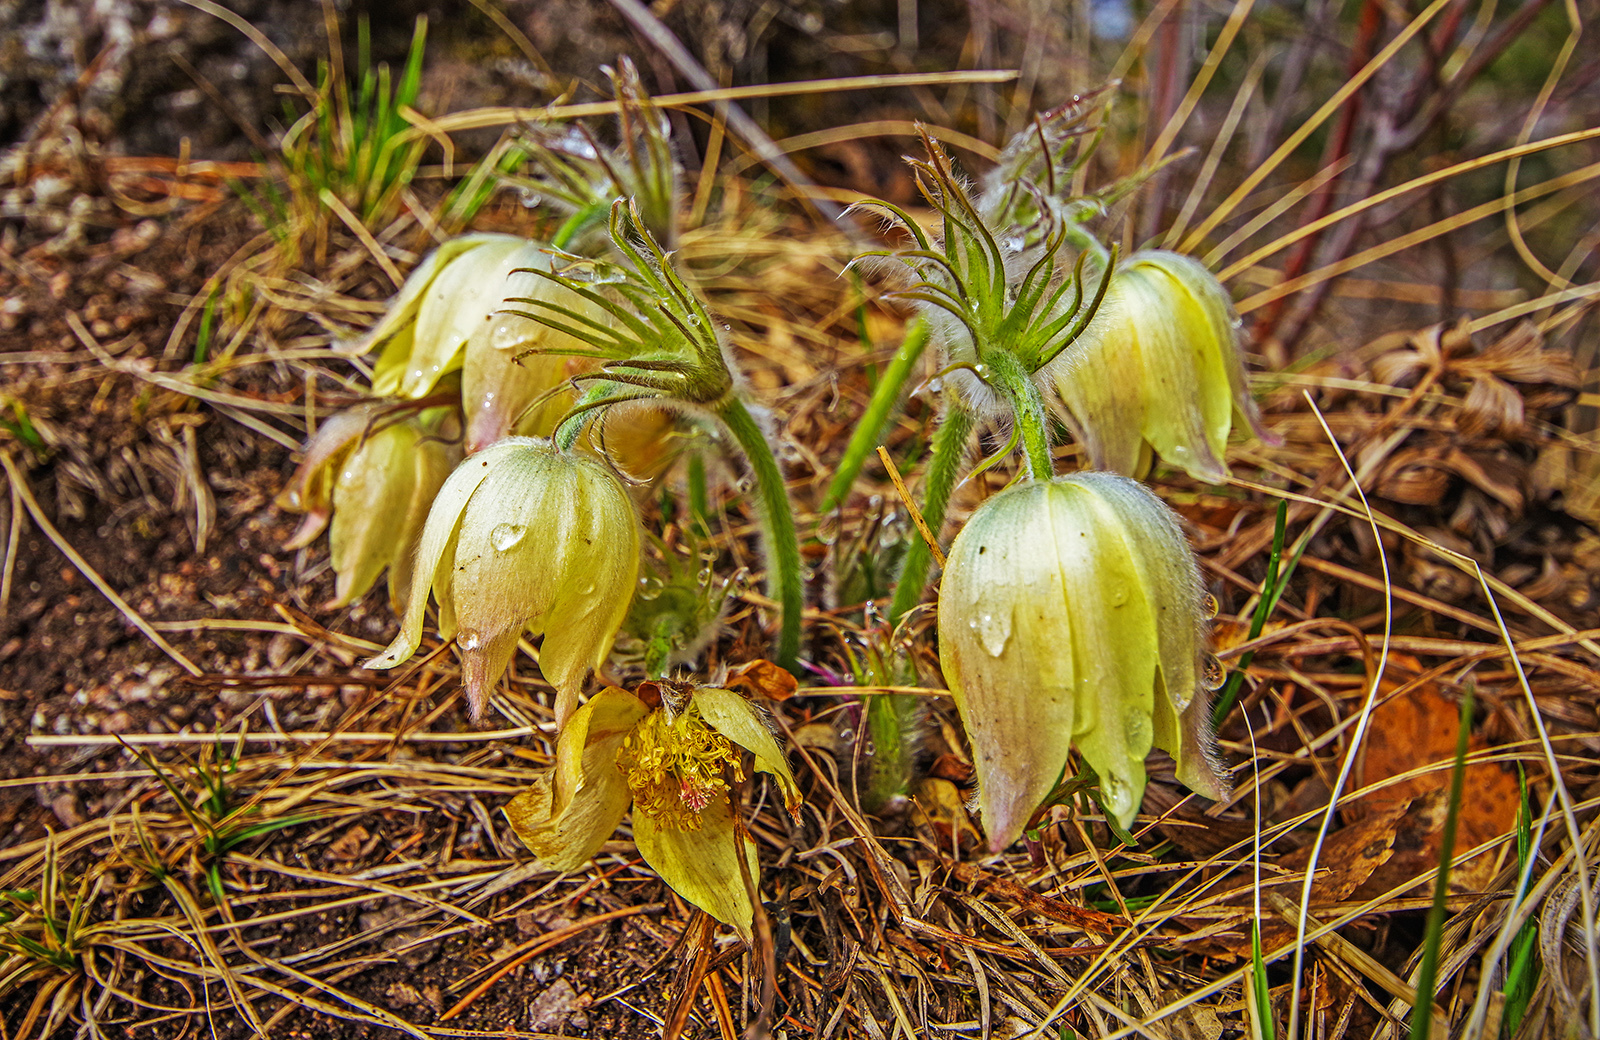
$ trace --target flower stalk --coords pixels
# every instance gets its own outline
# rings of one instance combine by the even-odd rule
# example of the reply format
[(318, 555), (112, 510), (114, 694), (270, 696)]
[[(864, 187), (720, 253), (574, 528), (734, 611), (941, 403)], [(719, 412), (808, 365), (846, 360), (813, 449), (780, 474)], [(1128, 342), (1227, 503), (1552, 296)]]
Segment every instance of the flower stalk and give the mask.
[[(781, 609), (775, 658), (781, 666), (794, 667), (798, 651), (803, 602), (799, 546), (793, 512), (773, 448), (740, 394), (718, 324), (652, 233), (633, 200), (619, 200), (612, 205), (609, 227), (612, 247), (623, 263), (565, 255), (566, 268), (533, 271), (577, 295), (586, 305), (584, 310), (536, 296), (511, 298), (506, 302), (534, 309), (511, 311), (586, 341), (586, 349), (536, 347), (533, 352), (578, 354), (600, 360), (599, 369), (573, 377), (585, 389), (578, 402), (556, 428), (556, 444), (569, 447), (601, 411), (624, 402), (646, 401), (716, 420), (730, 433), (750, 465), (768, 564), (768, 590)], [(602, 319), (586, 312), (589, 306), (605, 311)]]

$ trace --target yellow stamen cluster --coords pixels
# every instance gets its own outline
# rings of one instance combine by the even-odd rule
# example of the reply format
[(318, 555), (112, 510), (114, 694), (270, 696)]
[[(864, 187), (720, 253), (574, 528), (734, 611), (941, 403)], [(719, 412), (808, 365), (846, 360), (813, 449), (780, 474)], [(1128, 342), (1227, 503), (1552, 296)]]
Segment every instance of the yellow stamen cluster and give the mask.
[(634, 795), (634, 811), (646, 813), (668, 826), (685, 831), (697, 831), (701, 828), (700, 814), (716, 798), (725, 796), (730, 787), (729, 772), (734, 783), (744, 779), (739, 750), (725, 737), (707, 725), (697, 709), (692, 706), (672, 720), (665, 711), (654, 711), (638, 722), (623, 739), (616, 761)]

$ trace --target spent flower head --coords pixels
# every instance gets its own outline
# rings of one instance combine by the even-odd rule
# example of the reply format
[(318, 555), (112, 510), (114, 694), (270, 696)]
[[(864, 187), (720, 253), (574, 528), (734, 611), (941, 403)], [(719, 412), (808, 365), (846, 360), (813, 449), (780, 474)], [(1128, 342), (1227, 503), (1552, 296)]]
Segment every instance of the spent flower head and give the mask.
[(555, 767), (535, 776), (530, 789), (514, 797), (505, 810), (517, 834), (547, 868), (571, 872), (593, 857), (633, 807), (632, 833), (641, 855), (676, 892), (749, 940), (754, 913), (750, 893), (760, 877), (754, 843), (735, 820), (730, 791), (746, 778), (744, 754), (751, 754), (755, 770), (773, 775), (790, 814), (798, 813), (800, 794), (782, 752), (759, 711), (737, 692), (674, 682), (643, 683), (636, 694), (614, 686), (604, 689), (577, 710), (558, 738)]
[(1063, 776), (1072, 746), (1101, 777), (1101, 801), (1108, 813), (1126, 828), (1138, 810), (1146, 780), (1144, 760), (1152, 745), (1172, 753), (1182, 781), (1201, 794), (1218, 799), (1226, 788), (1212, 753), (1203, 652), (1205, 620), (1198, 570), (1173, 513), (1138, 482), (1109, 473), (1087, 473), (1013, 486), (984, 503), (955, 538), (941, 582), (938, 626), (941, 665), (972, 745), (979, 811), (994, 851), (1012, 844)]
[(394, 667), (412, 655), (420, 643), (430, 590), (439, 604), (439, 633), (460, 649), (472, 718), (480, 718), (490, 690), (505, 670), (524, 631), (545, 635), (538, 663), (545, 678), (557, 688), (556, 723), (563, 724), (574, 709), (585, 673), (603, 664), (631, 601), (637, 577), (640, 547), (637, 516), (625, 487), (603, 463), (559, 450), (542, 438), (507, 438), (466, 459), (445, 482), (428, 517), (416, 558), (416, 576), (400, 632), (387, 649), (364, 666), (382, 669)]
[(1204, 482), (1221, 483), (1229, 477), (1224, 457), (1229, 434), (1236, 420), (1264, 439), (1274, 439), (1262, 426), (1259, 410), (1250, 393), (1238, 341), (1238, 321), (1225, 289), (1198, 260), (1178, 253), (1151, 249), (1131, 255), (1110, 277), (1110, 288), (1096, 315), (1074, 345), (1045, 375), (1086, 452), (1091, 466), (1140, 477), (1148, 470), (1152, 452)]

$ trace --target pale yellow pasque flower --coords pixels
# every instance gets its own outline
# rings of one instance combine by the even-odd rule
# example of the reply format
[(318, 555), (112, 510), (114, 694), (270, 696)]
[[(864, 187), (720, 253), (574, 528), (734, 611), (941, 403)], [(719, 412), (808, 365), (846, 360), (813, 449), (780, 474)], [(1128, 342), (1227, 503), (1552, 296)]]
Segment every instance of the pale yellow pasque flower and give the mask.
[(1153, 745), (1172, 753), (1182, 782), (1206, 797), (1221, 798), (1226, 786), (1213, 756), (1203, 660), (1204, 620), (1198, 570), (1174, 514), (1135, 480), (1104, 473), (1084, 473), (1014, 486), (983, 503), (954, 540), (941, 581), (938, 620), (941, 665), (970, 741), (978, 786), (977, 805), (993, 850), (1000, 851), (1019, 837), (1031, 815), (1061, 779), (1073, 745), (1100, 776), (1102, 804), (1125, 828), (1133, 821), (1146, 783), (1144, 760)]
[(1229, 478), (1224, 454), (1235, 420), (1269, 441), (1249, 389), (1238, 342), (1238, 322), (1226, 291), (1198, 260), (1174, 252), (1151, 250), (1133, 254), (1113, 272), (1105, 299), (1081, 336), (1038, 376), (1048, 392), (1052, 387), (1093, 467), (1139, 477), (1149, 469), (1152, 452), (1201, 481), (1218, 484)]
[(431, 394), (445, 375), (460, 370), (466, 421), (466, 450), (470, 454), (508, 435), (548, 435), (574, 397), (561, 386), (574, 375), (594, 367), (587, 342), (519, 314), (506, 313), (509, 299), (541, 300), (603, 325), (608, 319), (607, 311), (538, 272), (550, 272), (554, 259), (546, 244), (508, 234), (463, 235), (442, 245), (412, 273), (376, 327), (344, 348), (354, 354), (381, 347), (373, 378), (373, 393), (415, 399)]
[(661, 695), (658, 707), (617, 686), (604, 689), (576, 711), (559, 735), (554, 768), (535, 776), (530, 789), (516, 796), (504, 809), (516, 833), (548, 869), (572, 872), (593, 858), (633, 806), (632, 836), (642, 856), (679, 895), (750, 939), (754, 909), (744, 877), (747, 869), (751, 887), (760, 879), (754, 844), (735, 824), (730, 785), (745, 779), (742, 754), (751, 752), (755, 769), (774, 776), (790, 814), (797, 813), (801, 796), (780, 748), (756, 709), (743, 696), (728, 690), (665, 682), (643, 684), (641, 692)]
[(360, 408), (330, 416), (308, 443), (304, 459), (278, 500), (281, 507), (307, 512), (307, 519), (285, 546), (291, 549), (307, 546), (327, 526), (336, 587), (332, 608), (347, 605), (365, 594), (387, 568), (390, 604), (397, 610), (408, 600), (414, 555), (434, 497), (462, 455), (458, 444), (438, 436), (437, 424), (422, 416), (385, 423), (378, 409)]
[(504, 672), (524, 631), (544, 635), (539, 661), (543, 676), (557, 688), (556, 721), (561, 726), (574, 709), (585, 674), (603, 663), (627, 611), (637, 582), (640, 548), (637, 514), (624, 486), (602, 462), (559, 450), (543, 438), (506, 438), (467, 458), (445, 481), (430, 512), (416, 556), (416, 576), (399, 635), (382, 654), (365, 663), (368, 668), (391, 669), (412, 655), (419, 646), (430, 589), (438, 602), (440, 635), (455, 642), (463, 658), (463, 675), (473, 719), (480, 718), (490, 690)]

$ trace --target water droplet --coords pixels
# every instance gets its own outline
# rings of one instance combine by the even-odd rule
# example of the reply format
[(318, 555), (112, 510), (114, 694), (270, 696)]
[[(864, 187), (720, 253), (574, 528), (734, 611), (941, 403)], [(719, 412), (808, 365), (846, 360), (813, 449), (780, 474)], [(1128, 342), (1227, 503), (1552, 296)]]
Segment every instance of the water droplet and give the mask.
[(704, 567), (699, 570), (697, 574), (697, 581), (701, 586), (709, 585), (714, 575), (711, 567)]
[(481, 644), (481, 635), (474, 629), (467, 628), (458, 631), (455, 641), (462, 650), (471, 651), (478, 649)]
[(495, 550), (502, 552), (508, 551), (523, 539), (527, 530), (525, 525), (502, 523), (495, 526), (490, 533), (490, 541)]
[(1201, 603), (1201, 608), (1202, 616), (1207, 620), (1214, 619), (1218, 615), (1220, 607), (1219, 602), (1215, 596), (1208, 593), (1203, 596)]
[(520, 190), (519, 201), (523, 207), (530, 209), (536, 208), (542, 204), (543, 200), (541, 195), (531, 189), (524, 188)]
[(985, 610), (980, 612), (975, 625), (979, 638), (985, 649), (992, 657), (998, 657), (1003, 654), (1012, 632), (1012, 611), (1008, 606), (998, 610)]
[(526, 344), (528, 328), (525, 321), (504, 316), (492, 326), (488, 336), (489, 345), (496, 350), (509, 351)]
[(836, 512), (824, 516), (819, 519), (816, 530), (816, 538), (822, 545), (831, 546), (837, 542), (841, 527), (841, 520), (840, 515)]
[(885, 621), (876, 601), (869, 599), (864, 605), (864, 624), (868, 627), (873, 628), (880, 627)]
[(596, 587), (593, 582), (586, 583), (579, 591), (579, 594), (585, 596), (592, 595), (595, 591)]
[(1101, 777), (1100, 783), (1102, 799), (1107, 809), (1115, 814), (1131, 799), (1131, 788), (1127, 781), (1119, 775), (1114, 773), (1107, 773)]
[(1014, 253), (1022, 251), (1025, 244), (1022, 236), (1011, 236), (1004, 239), (1002, 243), (1004, 248)]
[(1129, 596), (1129, 590), (1126, 584), (1119, 583), (1110, 590), (1110, 602), (1113, 607), (1122, 607), (1128, 602)]
[(933, 378), (927, 382), (927, 391), (931, 394), (938, 394), (942, 392), (943, 388), (943, 380), (939, 378)]
[(1208, 690), (1214, 691), (1223, 686), (1226, 679), (1226, 670), (1222, 664), (1215, 656), (1207, 655), (1203, 663), (1201, 682)]
[(662, 583), (659, 579), (652, 576), (646, 576), (639, 579), (638, 597), (642, 600), (649, 601), (658, 598), (662, 590)]

